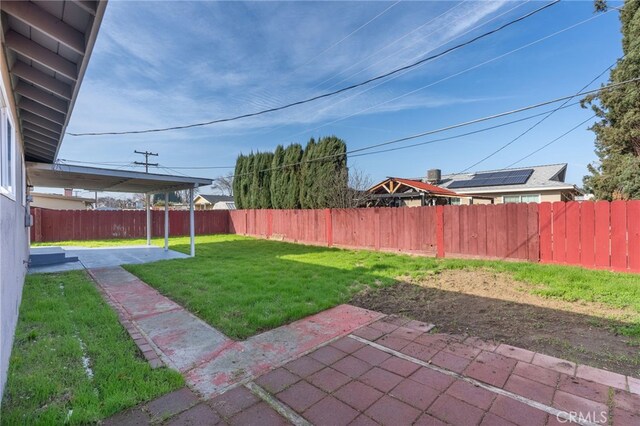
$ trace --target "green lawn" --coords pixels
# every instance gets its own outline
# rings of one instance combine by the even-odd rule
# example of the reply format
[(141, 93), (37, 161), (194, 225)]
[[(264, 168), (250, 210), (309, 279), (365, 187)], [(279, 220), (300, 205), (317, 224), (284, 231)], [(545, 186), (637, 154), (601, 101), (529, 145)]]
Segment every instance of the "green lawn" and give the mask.
[[(94, 423), (124, 409), (182, 387), (183, 379), (177, 372), (164, 368), (152, 370), (144, 359), (113, 311), (103, 300), (84, 272), (29, 275), (26, 280), (0, 417), (2, 425), (37, 424), (49, 425)], [(86, 369), (82, 360), (88, 360)]]
[[(640, 275), (588, 270), (582, 268), (517, 262), (512, 262), (425, 258), (366, 251), (341, 250), (262, 240), (233, 235), (197, 236), (196, 258), (165, 261), (151, 264), (125, 266), (128, 270), (232, 337), (241, 339), (348, 301), (354, 293), (369, 285), (392, 285), (400, 275), (416, 278), (446, 268), (473, 268), (482, 267), (512, 274), (516, 279), (530, 284), (530, 291), (544, 296), (571, 301), (598, 302), (633, 312), (634, 319), (618, 331), (640, 338), (640, 294)], [(188, 253), (188, 238), (173, 238), (170, 245), (173, 249)], [(113, 245), (124, 244), (121, 240), (108, 243)]]

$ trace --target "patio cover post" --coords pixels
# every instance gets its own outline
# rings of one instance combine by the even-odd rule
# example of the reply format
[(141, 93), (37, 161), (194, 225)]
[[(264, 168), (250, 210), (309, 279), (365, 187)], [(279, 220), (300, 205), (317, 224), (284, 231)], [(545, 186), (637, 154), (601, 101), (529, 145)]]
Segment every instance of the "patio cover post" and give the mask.
[(147, 242), (147, 246), (151, 246), (151, 213), (150, 202), (151, 198), (149, 194), (147, 194), (149, 193), (145, 194), (146, 214), (146, 230)]
[(164, 223), (164, 235), (165, 239), (164, 244), (164, 251), (168, 251), (169, 226), (169, 208), (168, 204), (169, 200), (169, 193), (165, 191), (165, 202)]
[(189, 198), (190, 206), (189, 204), (190, 213), (189, 211), (190, 221), (190, 253), (191, 257), (195, 257), (195, 243), (194, 236), (195, 232), (194, 217), (194, 187), (189, 189)]

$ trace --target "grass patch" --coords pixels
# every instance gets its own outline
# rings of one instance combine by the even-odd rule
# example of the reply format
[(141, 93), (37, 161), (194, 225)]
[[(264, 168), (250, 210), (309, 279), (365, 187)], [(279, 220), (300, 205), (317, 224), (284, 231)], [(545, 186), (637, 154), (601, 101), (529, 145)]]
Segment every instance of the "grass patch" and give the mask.
[[(182, 386), (184, 381), (178, 372), (164, 368), (153, 370), (138, 353), (138, 349), (118, 320), (117, 316), (103, 300), (84, 272), (74, 271), (58, 274), (39, 274), (27, 276), (0, 416), (2, 425), (33, 424), (81, 424), (94, 423), (119, 411), (169, 392)], [(87, 365), (83, 365), (83, 356), (88, 360)]]
[[(448, 269), (481, 268), (508, 273), (523, 284), (524, 291), (573, 302), (594, 301), (618, 308), (630, 309), (640, 314), (640, 275), (595, 271), (574, 267), (517, 262), (425, 258), (368, 251), (342, 250), (255, 239), (234, 235), (197, 236), (196, 258), (179, 259), (141, 265), (127, 265), (127, 269), (231, 337), (242, 339), (350, 300), (352, 296), (366, 286), (392, 285), (401, 276), (419, 279), (424, 276)], [(188, 238), (172, 238), (171, 248), (185, 253), (189, 251)], [(619, 331), (630, 336), (640, 337), (640, 325), (633, 322)]]

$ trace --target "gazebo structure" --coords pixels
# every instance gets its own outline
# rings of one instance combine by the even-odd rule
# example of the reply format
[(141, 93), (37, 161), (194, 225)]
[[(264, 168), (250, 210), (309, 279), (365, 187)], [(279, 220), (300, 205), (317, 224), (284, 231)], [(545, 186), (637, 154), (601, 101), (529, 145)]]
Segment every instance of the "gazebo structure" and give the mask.
[(152, 230), (151, 221), (150, 196), (154, 194), (165, 193), (164, 227), (165, 239), (164, 248), (168, 251), (169, 222), (168, 193), (174, 191), (189, 190), (190, 250), (191, 257), (195, 255), (194, 188), (213, 184), (211, 179), (140, 172), (138, 171), (107, 169), (72, 165), (26, 162), (29, 185), (36, 187), (65, 188), (74, 188), (92, 191), (97, 191), (131, 193), (144, 193), (146, 200), (146, 229), (147, 245), (151, 245), (151, 234)]

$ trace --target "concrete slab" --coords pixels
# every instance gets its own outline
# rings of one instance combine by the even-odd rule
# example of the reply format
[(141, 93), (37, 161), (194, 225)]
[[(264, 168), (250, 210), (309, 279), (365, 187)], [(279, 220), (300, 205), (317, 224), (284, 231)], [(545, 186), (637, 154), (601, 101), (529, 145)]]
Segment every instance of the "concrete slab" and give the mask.
[(136, 321), (138, 328), (148, 336), (162, 353), (164, 357), (168, 359), (173, 366), (182, 372), (186, 371), (203, 362), (212, 358), (234, 342), (218, 331), (183, 309), (179, 309), (149, 316)]
[(50, 247), (35, 247), (31, 249), (34, 252), (50, 250), (63, 250), (67, 257), (78, 257), (79, 261), (53, 265), (35, 267), (29, 268), (29, 273), (46, 273), (61, 272), (86, 268), (105, 268), (118, 266), (126, 264), (139, 264), (153, 262), (163, 260), (188, 258), (188, 255), (171, 250), (165, 251), (162, 247), (144, 246), (131, 246), (100, 248), (77, 247), (73, 246), (49, 248)]
[(341, 305), (312, 316), (252, 337), (242, 342), (235, 342), (211, 360), (186, 373), (187, 382), (205, 397), (211, 397), (221, 393), (230, 387), (271, 370), (339, 337), (344, 336), (359, 328), (384, 316), (383, 314), (348, 305)]

